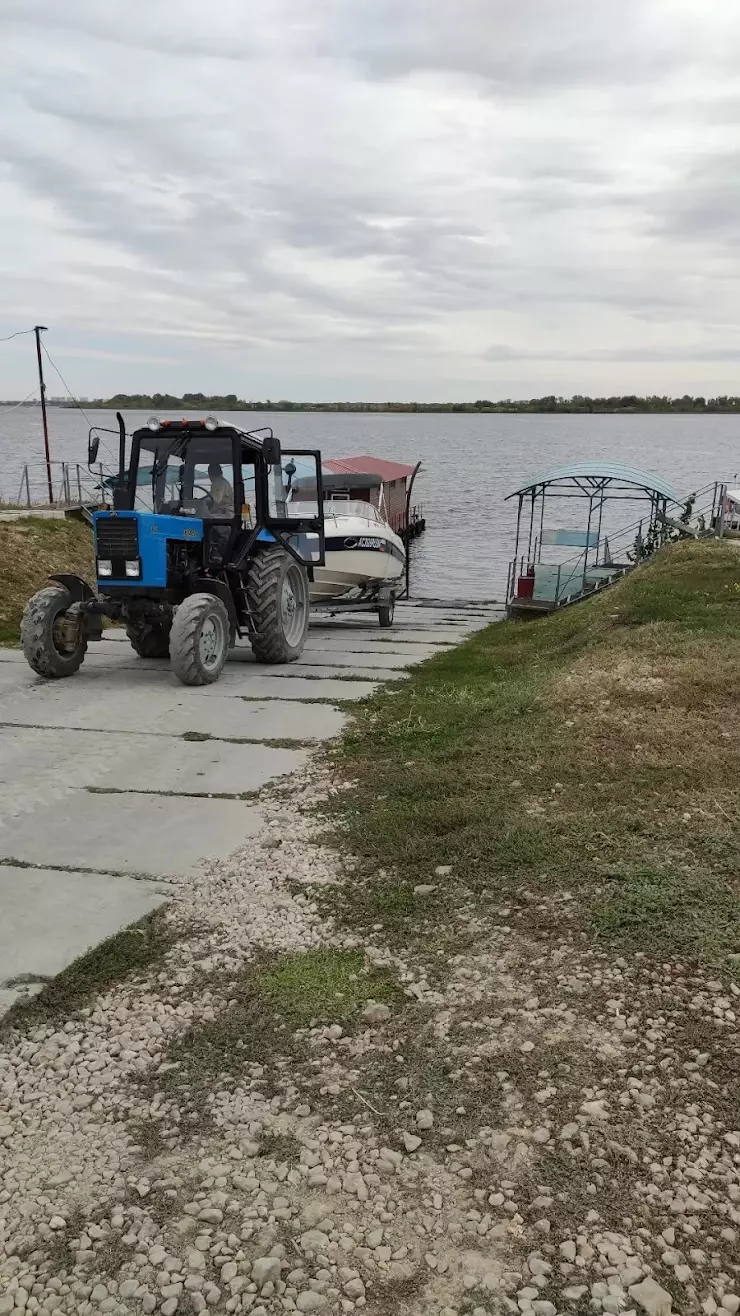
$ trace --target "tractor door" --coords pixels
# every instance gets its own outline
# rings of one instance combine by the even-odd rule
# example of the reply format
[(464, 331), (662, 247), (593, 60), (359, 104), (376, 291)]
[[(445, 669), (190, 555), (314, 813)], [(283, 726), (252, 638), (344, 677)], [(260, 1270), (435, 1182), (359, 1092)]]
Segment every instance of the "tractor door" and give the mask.
[(238, 513), (242, 498), (238, 437), (227, 426), (214, 433), (194, 429), (188, 436), (182, 468), (182, 495), (181, 510), (186, 515), (199, 518), (203, 522), (204, 564), (209, 569), (218, 569), (229, 561), (241, 529), (241, 523)]
[(264, 528), (287, 541), (287, 545), (305, 564), (312, 579), (312, 568), (325, 564), (325, 547), (321, 453), (316, 450), (299, 449), (287, 450), (283, 448), (280, 465), (268, 467), (267, 486), (267, 515)]

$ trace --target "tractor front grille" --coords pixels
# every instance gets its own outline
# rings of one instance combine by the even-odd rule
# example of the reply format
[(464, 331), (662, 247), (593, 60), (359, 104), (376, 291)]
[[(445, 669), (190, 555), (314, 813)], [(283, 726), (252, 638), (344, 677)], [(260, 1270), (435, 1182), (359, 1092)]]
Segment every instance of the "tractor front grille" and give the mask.
[(96, 533), (97, 557), (103, 559), (114, 559), (133, 560), (139, 557), (138, 532), (138, 520), (134, 517), (112, 517), (99, 517), (96, 521)]

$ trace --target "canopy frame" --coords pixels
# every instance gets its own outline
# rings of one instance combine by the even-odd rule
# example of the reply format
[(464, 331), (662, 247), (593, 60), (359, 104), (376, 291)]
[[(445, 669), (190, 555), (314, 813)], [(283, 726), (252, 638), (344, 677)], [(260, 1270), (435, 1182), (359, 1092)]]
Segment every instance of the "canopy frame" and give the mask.
[[(552, 470), (507, 496), (507, 500), (518, 499), (514, 556), (510, 566), (507, 587), (507, 602), (513, 598), (520, 573), (531, 573), (535, 566), (542, 563), (543, 537), (545, 533), (545, 504), (547, 499), (574, 498), (587, 501), (588, 509), (582, 558), (581, 587), (585, 592), (588, 571), (599, 565), (604, 507), (610, 501), (646, 503), (645, 516), (639, 523), (636, 536), (638, 543), (643, 540), (643, 524), (647, 522), (646, 535), (651, 535), (664, 521), (669, 503), (677, 504), (681, 501), (667, 483), (650, 473), (608, 462), (580, 462)], [(604, 562), (609, 551), (606, 537), (604, 543)], [(526, 554), (523, 550), (526, 537)]]

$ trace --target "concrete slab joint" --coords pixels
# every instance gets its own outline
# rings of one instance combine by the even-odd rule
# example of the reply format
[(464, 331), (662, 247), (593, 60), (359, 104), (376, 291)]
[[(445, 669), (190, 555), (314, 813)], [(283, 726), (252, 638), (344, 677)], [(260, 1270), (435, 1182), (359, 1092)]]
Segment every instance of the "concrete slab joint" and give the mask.
[(312, 745), (336, 735), (347, 721), (352, 702), (373, 694), (381, 681), (405, 679), (409, 666), (444, 651), (501, 614), (494, 609), (399, 604), (393, 630), (381, 630), (373, 614), (344, 614), (338, 619), (316, 616), (299, 664), (259, 667), (246, 645), (235, 649), (219, 682), (201, 689), (186, 689), (172, 676), (166, 661), (138, 660), (121, 629), (108, 631), (102, 643), (91, 648), (81, 671), (71, 680), (45, 683), (32, 674), (19, 649), (0, 649), (0, 979), (0, 1014), (17, 994), (16, 980), (43, 979), (55, 974), (90, 947), (159, 906), (183, 882), (196, 880), (208, 858), (223, 858), (261, 830), (258, 791), (277, 779), (304, 769)]

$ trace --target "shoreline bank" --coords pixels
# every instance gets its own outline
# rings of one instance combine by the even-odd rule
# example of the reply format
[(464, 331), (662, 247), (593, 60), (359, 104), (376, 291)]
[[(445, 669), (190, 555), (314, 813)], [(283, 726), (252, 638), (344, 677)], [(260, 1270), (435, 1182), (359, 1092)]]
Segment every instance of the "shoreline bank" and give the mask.
[(740, 1199), (738, 914), (736, 702), (740, 616), (740, 556), (730, 544), (678, 544), (600, 598), (532, 626), (499, 622), (359, 704), (354, 725), (298, 782), (264, 791), (265, 827), (243, 850), (207, 871), (112, 974), (109, 954), (73, 1000), (43, 993), (5, 1029), (1, 1128), (5, 1182), (0, 1280), (17, 1316), (40, 1307), (74, 1315), (223, 1311), (272, 1316), (289, 1311), (405, 1316), (556, 1316), (561, 1313), (735, 1314), (740, 1308)]

